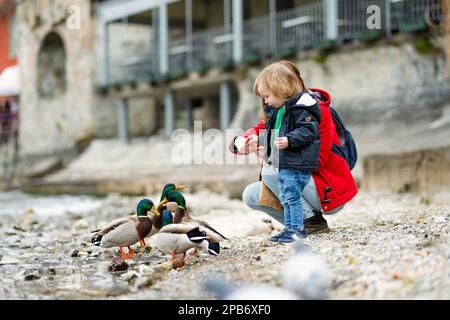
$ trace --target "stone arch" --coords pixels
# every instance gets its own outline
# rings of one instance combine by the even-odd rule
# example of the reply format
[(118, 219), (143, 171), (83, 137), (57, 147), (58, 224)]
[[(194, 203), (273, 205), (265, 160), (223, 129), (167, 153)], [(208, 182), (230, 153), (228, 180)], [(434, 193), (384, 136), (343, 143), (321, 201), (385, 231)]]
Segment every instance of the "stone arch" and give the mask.
[(43, 38), (39, 51), (38, 58), (38, 83), (37, 85), (40, 98), (53, 99), (62, 95), (66, 90), (66, 56), (64, 44), (62, 38), (57, 33), (52, 31)]

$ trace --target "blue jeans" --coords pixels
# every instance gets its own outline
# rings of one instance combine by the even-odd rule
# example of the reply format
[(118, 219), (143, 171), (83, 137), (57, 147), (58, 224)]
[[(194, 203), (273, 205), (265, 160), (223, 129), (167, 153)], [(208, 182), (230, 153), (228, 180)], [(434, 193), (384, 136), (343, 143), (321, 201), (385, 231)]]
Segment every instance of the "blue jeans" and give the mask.
[(279, 169), (279, 178), (280, 200), (284, 208), (284, 224), (287, 229), (303, 229), (303, 211), (301, 197), (303, 190), (308, 183), (311, 177), (311, 173), (308, 171), (300, 171), (285, 169)]

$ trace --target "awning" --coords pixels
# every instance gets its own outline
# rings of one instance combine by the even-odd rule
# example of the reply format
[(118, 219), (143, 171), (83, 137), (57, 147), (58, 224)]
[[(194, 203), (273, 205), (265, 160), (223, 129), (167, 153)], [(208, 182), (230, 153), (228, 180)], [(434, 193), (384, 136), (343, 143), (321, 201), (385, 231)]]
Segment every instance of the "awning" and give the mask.
[(20, 89), (20, 81), (19, 66), (13, 66), (5, 69), (0, 75), (0, 96), (15, 96), (19, 95)]

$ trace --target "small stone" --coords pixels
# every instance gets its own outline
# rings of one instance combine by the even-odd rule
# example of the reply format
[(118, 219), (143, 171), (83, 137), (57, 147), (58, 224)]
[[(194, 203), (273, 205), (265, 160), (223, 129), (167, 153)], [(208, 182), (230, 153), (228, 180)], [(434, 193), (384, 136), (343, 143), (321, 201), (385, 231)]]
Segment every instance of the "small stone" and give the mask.
[(78, 257), (79, 250), (78, 252), (78, 250), (74, 250), (71, 254), (71, 257)]
[(133, 270), (131, 270), (126, 273), (122, 275), (122, 277), (125, 281), (129, 282), (133, 282), (135, 279), (139, 277), (139, 273)]
[(20, 232), (26, 232), (28, 231), (24, 229), (19, 226), (14, 225), (13, 228), (14, 229)]
[(72, 225), (72, 229), (75, 230), (80, 230), (87, 229), (89, 226), (88, 222), (86, 220), (82, 219), (81, 219), (77, 221)]
[(56, 270), (54, 268), (50, 268), (49, 270), (48, 268), (48, 273), (51, 275), (56, 275)]
[(141, 288), (149, 287), (153, 285), (153, 280), (149, 277), (140, 277), (136, 280), (135, 285), (136, 287), (140, 289)]
[(151, 274), (153, 271), (154, 270), (150, 267), (146, 265), (142, 264), (143, 265), (139, 265), (138, 269), (139, 273), (144, 274)]
[(31, 281), (35, 280), (40, 279), (40, 276), (36, 274), (32, 273), (33, 274), (29, 274), (24, 277), (24, 280), (27, 281)]
[(172, 264), (172, 269), (176, 269), (181, 268), (185, 265), (185, 261), (183, 259), (179, 258), (177, 259), (175, 259)]
[(392, 277), (393, 280), (397, 280), (401, 279), (401, 276), (398, 274), (393, 274)]
[(108, 268), (108, 271), (112, 272), (123, 271), (127, 270), (129, 268), (129, 264), (126, 262), (121, 258), (114, 258)]
[(21, 261), (13, 257), (7, 256), (1, 256), (0, 259), (0, 265), (13, 264), (21, 263)]

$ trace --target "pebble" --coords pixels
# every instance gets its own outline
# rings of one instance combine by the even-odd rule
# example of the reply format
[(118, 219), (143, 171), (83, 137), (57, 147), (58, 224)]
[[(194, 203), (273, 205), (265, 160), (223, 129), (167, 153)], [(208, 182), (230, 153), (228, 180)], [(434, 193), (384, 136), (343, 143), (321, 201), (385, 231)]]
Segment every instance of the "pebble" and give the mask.
[(114, 258), (108, 268), (108, 271), (112, 272), (123, 271), (127, 270), (129, 268), (129, 264), (124, 260), (121, 258)]
[(10, 256), (4, 255), (3, 254), (0, 258), (0, 265), (15, 264), (21, 263), (22, 261), (16, 258)]
[(89, 223), (84, 219), (79, 219), (81, 220), (77, 220), (72, 226), (72, 230), (83, 230), (88, 228), (89, 227)]
[(33, 273), (26, 274), (24, 277), (24, 280), (27, 281), (31, 281), (36, 280), (41, 278), (41, 277), (37, 272), (33, 272)]

